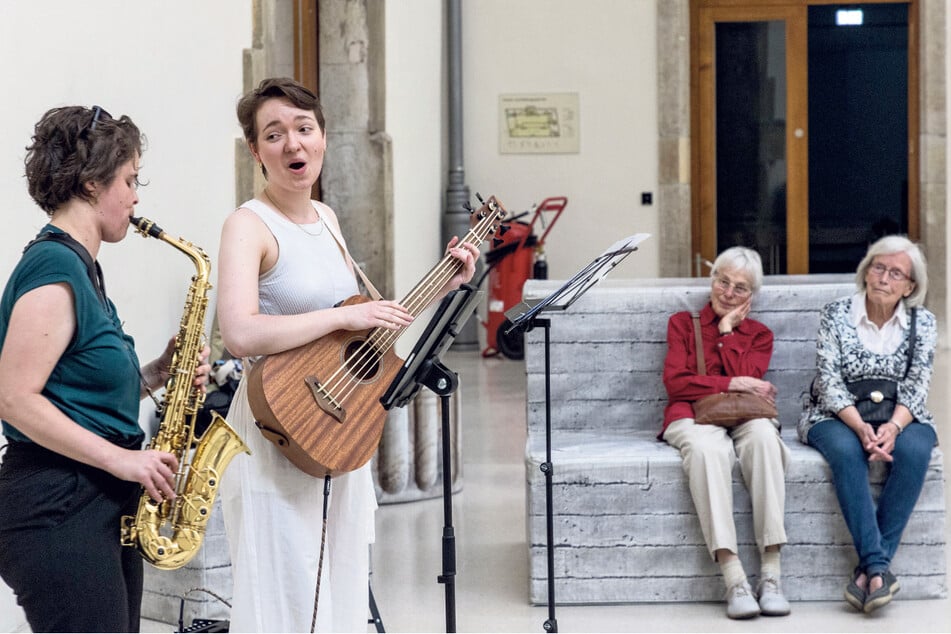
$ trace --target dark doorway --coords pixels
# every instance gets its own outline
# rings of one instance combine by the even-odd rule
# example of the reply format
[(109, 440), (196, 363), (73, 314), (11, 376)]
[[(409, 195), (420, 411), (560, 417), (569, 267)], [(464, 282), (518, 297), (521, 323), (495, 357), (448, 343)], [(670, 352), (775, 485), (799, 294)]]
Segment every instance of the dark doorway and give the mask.
[(787, 167), (786, 154), (786, 46), (784, 21), (724, 22), (716, 24), (716, 105), (717, 253), (733, 245), (748, 245), (760, 252), (766, 273), (785, 273), (787, 233), (786, 206)]
[(839, 6), (810, 6), (808, 14), (808, 78), (810, 139), (809, 156), (809, 271), (813, 273), (853, 271), (871, 242), (888, 233), (908, 233), (908, 6), (904, 4), (848, 5), (852, 17), (862, 20), (861, 25), (839, 25), (836, 19), (844, 17)]
[(697, 0), (693, 64), (695, 133), (694, 244), (697, 267), (730, 245), (743, 244), (760, 251), (767, 274), (851, 272), (871, 242), (888, 233), (905, 233), (916, 240), (919, 234), (917, 53), (918, 39), (910, 23), (917, 20), (916, 4), (905, 2), (840, 2), (832, 5), (826, 0), (789, 0), (740, 4), (738, 0)]

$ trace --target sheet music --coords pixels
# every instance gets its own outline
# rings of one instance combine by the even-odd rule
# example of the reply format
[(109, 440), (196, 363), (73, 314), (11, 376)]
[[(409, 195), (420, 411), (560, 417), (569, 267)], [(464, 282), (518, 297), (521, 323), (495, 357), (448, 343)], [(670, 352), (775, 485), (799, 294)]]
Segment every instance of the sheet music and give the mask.
[(651, 235), (646, 233), (637, 233), (622, 239), (614, 243), (578, 272), (560, 288), (546, 298), (531, 306), (523, 301), (505, 313), (507, 318), (514, 323), (506, 332), (510, 332), (535, 316), (546, 308), (564, 310), (569, 307), (588, 290), (599, 283), (605, 276), (631, 253), (636, 250), (638, 245)]

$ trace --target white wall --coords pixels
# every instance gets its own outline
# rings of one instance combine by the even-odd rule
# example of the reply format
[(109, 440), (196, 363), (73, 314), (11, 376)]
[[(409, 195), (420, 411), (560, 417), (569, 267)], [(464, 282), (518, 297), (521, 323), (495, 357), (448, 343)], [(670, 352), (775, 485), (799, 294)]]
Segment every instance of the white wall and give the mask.
[[(654, 234), (643, 247), (616, 270), (611, 277), (648, 277), (659, 275), (656, 206), (641, 207), (641, 191), (657, 192), (657, 105), (655, 0), (518, 0), (481, 0), (463, 3), (465, 159), (467, 182), (474, 191), (496, 194), (509, 211), (521, 211), (548, 196), (566, 196), (569, 203), (546, 241), (550, 278), (566, 279), (615, 241), (630, 234), (644, 232)], [(500, 94), (578, 92), (580, 100), (580, 153), (558, 155), (500, 154), (498, 138), (498, 99)]]
[(443, 254), (440, 236), (441, 215), (445, 204), (444, 126), (441, 120), (445, 93), (444, 0), (415, 0), (411, 3), (387, 3), (385, 32), (386, 42), (386, 130), (393, 142), (394, 223), (396, 298), (402, 298), (438, 262)]
[[(657, 111), (655, 0), (596, 0), (580, 3), (573, 0), (481, 0), (462, 3), (464, 160), (465, 180), (471, 191), (497, 195), (510, 212), (524, 211), (547, 196), (567, 196), (568, 206), (546, 241), (551, 278), (566, 278), (615, 241), (638, 231), (655, 235), (612, 275), (634, 277), (658, 275), (657, 206), (641, 207), (639, 193), (657, 189)], [(393, 139), (396, 266), (397, 296), (401, 296), (435, 264), (442, 252), (437, 230), (444, 204), (447, 172), (445, 125), (439, 118), (445, 99), (445, 3), (441, 0), (415, 0), (411, 3), (386, 4), (386, 130)], [(500, 94), (577, 92), (580, 96), (580, 153), (555, 155), (500, 154), (498, 138), (498, 100)]]
[[(24, 246), (48, 219), (27, 195), (23, 159), (36, 121), (50, 106), (99, 104), (114, 115), (129, 114), (149, 139), (142, 159), (141, 178), (150, 184), (140, 189), (139, 214), (151, 218), (175, 236), (182, 236), (203, 248), (216, 261), (221, 220), (234, 208), (234, 139), (240, 135), (233, 108), (242, 88), (242, 50), (251, 43), (251, 0), (166, 0), (160, 3), (124, 0), (3, 0), (0, 24), (0, 82), (4, 86), (3, 121), (0, 127), (0, 190), (4, 195), (4, 226), (0, 236), (0, 279), (6, 281)], [(195, 269), (187, 258), (167, 244), (130, 234), (122, 243), (104, 246), (100, 254), (109, 292), (145, 361), (157, 355), (177, 328), (182, 313), (186, 289)], [(0, 631), (14, 631), (25, 623), (8, 589), (0, 583)]]
[[(7, 224), (0, 238), (0, 274), (5, 279), (18, 259), (21, 248), (48, 219), (27, 195), (22, 162), (35, 123), (46, 109), (57, 105), (100, 105), (114, 115), (129, 114), (148, 138), (140, 178), (149, 184), (141, 189), (137, 213), (153, 219), (175, 236), (183, 236), (216, 257), (221, 220), (234, 206), (234, 138), (240, 135), (233, 108), (241, 91), (242, 49), (250, 45), (251, 0), (176, 0), (160, 3), (130, 2), (122, 0), (47, 1), (5, 0), (0, 25), (0, 53), (3, 59), (4, 123), (0, 130), (0, 189), (6, 194)], [(185, 256), (169, 246), (131, 234), (120, 244), (106, 245), (100, 254), (108, 289), (144, 357), (159, 352), (181, 316), (184, 294), (194, 269)]]
[[(571, 0), (481, 0), (462, 3), (464, 168), (465, 181), (473, 194), (496, 195), (511, 213), (517, 213), (550, 196), (567, 196), (568, 205), (547, 239), (546, 250), (551, 278), (567, 278), (620, 238), (642, 231), (655, 236), (615, 271), (611, 277), (647, 277), (659, 274), (656, 207), (640, 206), (641, 191), (657, 192), (657, 97), (654, 0), (597, 0), (581, 3)], [(386, 131), (393, 140), (394, 225), (396, 297), (403, 297), (443, 254), (438, 230), (444, 210), (448, 167), (446, 110), (446, 17), (444, 0), (418, 0), (386, 4)], [(580, 99), (580, 153), (557, 155), (500, 154), (498, 104), (500, 94), (577, 92)]]

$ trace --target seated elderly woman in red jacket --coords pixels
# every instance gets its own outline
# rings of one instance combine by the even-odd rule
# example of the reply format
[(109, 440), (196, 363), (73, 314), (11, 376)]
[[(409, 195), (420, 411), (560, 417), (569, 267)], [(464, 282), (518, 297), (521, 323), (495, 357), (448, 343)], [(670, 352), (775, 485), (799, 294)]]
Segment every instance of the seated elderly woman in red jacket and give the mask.
[[(689, 312), (675, 313), (668, 321), (667, 348), (663, 379), (669, 397), (661, 438), (680, 451), (707, 548), (720, 567), (726, 587), (727, 616), (736, 619), (751, 618), (758, 615), (781, 616), (789, 614), (790, 607), (781, 590), (780, 546), (787, 541), (784, 526), (785, 476), (788, 450), (779, 436), (779, 424), (775, 418), (757, 417), (732, 427), (697, 423), (693, 404), (702, 397), (725, 392), (752, 393), (775, 406), (776, 388), (763, 378), (772, 354), (773, 334), (764, 324), (748, 318), (753, 297), (763, 281), (760, 255), (745, 247), (733, 247), (720, 254), (712, 268), (710, 300), (699, 313), (699, 320)], [(752, 591), (738, 555), (737, 537), (733, 513), (732, 470), (738, 460), (752, 501), (754, 533), (761, 557), (761, 565), (756, 594)], [(702, 341), (702, 355), (698, 355), (696, 320)], [(698, 369), (698, 359), (702, 359), (705, 372)]]

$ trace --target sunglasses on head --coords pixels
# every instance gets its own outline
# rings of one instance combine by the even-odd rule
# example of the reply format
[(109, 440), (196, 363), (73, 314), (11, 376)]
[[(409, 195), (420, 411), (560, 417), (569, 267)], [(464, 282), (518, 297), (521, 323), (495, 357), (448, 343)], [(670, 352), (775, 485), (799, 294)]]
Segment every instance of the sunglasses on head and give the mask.
[(89, 127), (90, 131), (94, 131), (102, 115), (111, 119), (112, 118), (110, 114), (98, 105), (94, 105), (92, 111), (93, 109), (93, 116)]

